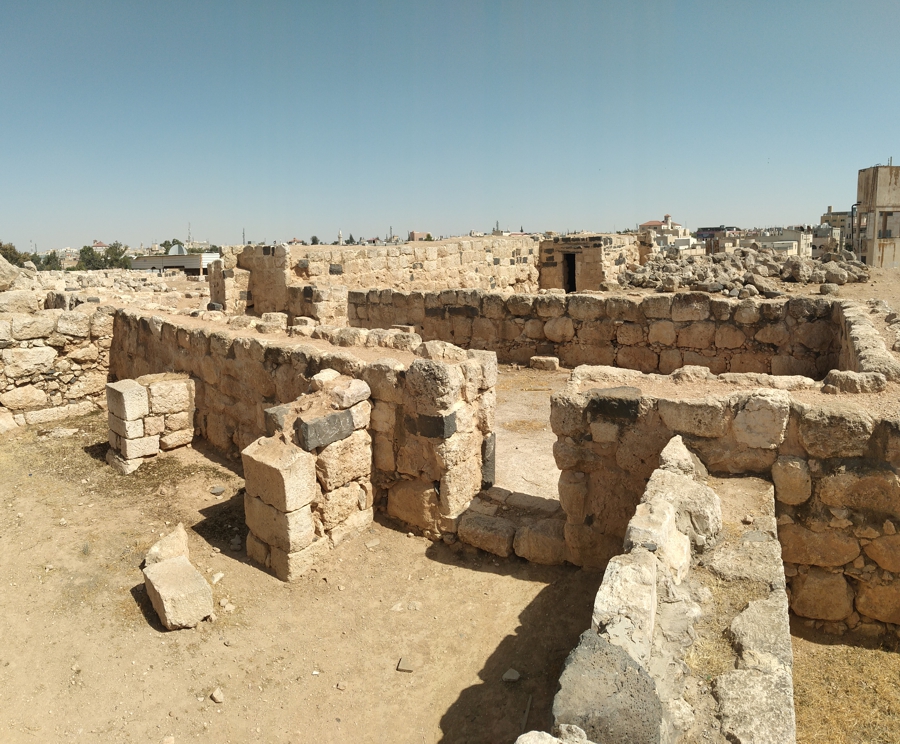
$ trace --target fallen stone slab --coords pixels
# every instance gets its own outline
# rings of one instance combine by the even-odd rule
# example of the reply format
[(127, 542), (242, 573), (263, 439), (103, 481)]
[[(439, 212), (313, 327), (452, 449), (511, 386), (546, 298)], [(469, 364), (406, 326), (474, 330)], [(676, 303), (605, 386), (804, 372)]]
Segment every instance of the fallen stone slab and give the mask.
[(464, 542), (501, 557), (508, 557), (513, 551), (513, 545), (516, 532), (516, 526), (512, 521), (499, 517), (494, 517), (476, 513), (467, 512), (461, 517), (458, 529), (458, 538)]
[(152, 604), (162, 623), (168, 629), (193, 628), (201, 621), (213, 613), (213, 598), (211, 588), (202, 575), (191, 564), (183, 555), (150, 565), (144, 569), (145, 586)]
[(175, 530), (158, 541), (149, 549), (145, 557), (145, 567), (180, 556), (182, 556), (189, 560), (189, 552), (188, 537), (185, 529), (183, 523), (179, 523)]

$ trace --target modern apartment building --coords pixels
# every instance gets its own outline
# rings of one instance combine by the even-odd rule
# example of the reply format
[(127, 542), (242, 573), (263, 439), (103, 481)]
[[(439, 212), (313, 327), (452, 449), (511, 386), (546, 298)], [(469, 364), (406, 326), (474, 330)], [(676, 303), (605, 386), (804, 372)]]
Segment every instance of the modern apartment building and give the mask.
[(853, 231), (854, 250), (864, 263), (881, 268), (900, 268), (900, 166), (877, 165), (859, 171), (857, 192), (858, 210), (858, 224)]

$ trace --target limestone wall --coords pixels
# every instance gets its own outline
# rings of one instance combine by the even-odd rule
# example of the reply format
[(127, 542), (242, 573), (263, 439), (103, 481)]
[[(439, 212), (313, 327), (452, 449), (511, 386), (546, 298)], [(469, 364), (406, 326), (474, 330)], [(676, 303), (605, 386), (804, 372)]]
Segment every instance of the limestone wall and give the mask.
[(502, 362), (527, 363), (532, 356), (558, 356), (564, 365), (601, 364), (667, 374), (684, 365), (703, 365), (715, 373), (746, 372), (807, 376), (821, 379), (827, 371), (839, 365), (841, 337), (834, 322), (835, 302), (822, 298), (784, 298), (768, 300), (722, 298), (702, 293), (660, 293), (639, 298), (585, 294), (505, 294), (472, 290), (445, 290), (441, 292), (406, 292), (374, 290), (348, 293), (349, 323), (354, 326), (386, 328), (398, 324), (414, 325), (424, 338), (445, 340), (462, 347), (494, 350)]
[(86, 302), (72, 311), (48, 310), (0, 314), (0, 432), (16, 425), (49, 423), (74, 415), (82, 415), (105, 405), (104, 395), (113, 329), (113, 309)]
[[(250, 271), (249, 288), (255, 313), (287, 310), (288, 287), (313, 284), (317, 287), (343, 286), (351, 289), (389, 287), (407, 290), (432, 290), (455, 286), (533, 291), (537, 289), (537, 242), (529, 237), (482, 237), (373, 247), (351, 246), (247, 246), (236, 257), (236, 267)], [(223, 258), (226, 270), (233, 254)]]
[(196, 379), (196, 421), (199, 433), (217, 448), (235, 454), (266, 433), (266, 409), (288, 403), (309, 392), (312, 377), (326, 368), (366, 382), (371, 390), (371, 421), (367, 427), (373, 451), (371, 480), (379, 497), (386, 496), (389, 514), (427, 533), (455, 532), (457, 519), (485, 482), (492, 482), (495, 390), (497, 376), (496, 355), (481, 351), (466, 351), (441, 343), (422, 344), (415, 361), (405, 364), (391, 357), (368, 363), (348, 352), (324, 350), (286, 337), (281, 340), (242, 336), (230, 330), (191, 326), (190, 322), (143, 316), (128, 310), (116, 313), (114, 342), (109, 363), (113, 379), (135, 378), (157, 372), (184, 372)]
[(737, 475), (756, 474), (774, 480), (779, 533), (794, 612), (833, 632), (877, 635), (900, 624), (900, 559), (900, 537), (894, 537), (900, 514), (900, 420), (876, 416), (845, 400), (823, 403), (800, 402), (787, 390), (764, 389), (718, 394), (699, 399), (645, 396), (637, 386), (608, 387), (609, 369), (582, 367), (574, 371), (567, 390), (552, 396), (551, 425), (558, 438), (553, 450), (560, 471), (559, 497), (567, 516), (565, 537), (569, 553), (582, 565), (601, 565), (616, 554), (651, 473), (658, 465), (660, 451), (673, 434), (680, 434), (688, 448), (711, 473)]
[(565, 255), (573, 254), (575, 264), (574, 289), (578, 291), (599, 289), (601, 284), (608, 281), (614, 281), (629, 265), (633, 267), (640, 262), (640, 248), (634, 235), (602, 234), (585, 235), (578, 234), (567, 236), (557, 236), (541, 242), (539, 259), (540, 289), (566, 289)]

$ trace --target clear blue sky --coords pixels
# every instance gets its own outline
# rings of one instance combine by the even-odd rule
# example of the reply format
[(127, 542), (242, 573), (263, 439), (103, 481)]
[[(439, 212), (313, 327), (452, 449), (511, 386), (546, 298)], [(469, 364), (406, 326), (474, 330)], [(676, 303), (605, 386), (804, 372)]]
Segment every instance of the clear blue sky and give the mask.
[(192, 234), (217, 244), (266, 239), (360, 237), (419, 230), (446, 235), (493, 227), (533, 230), (620, 229), (669, 213), (688, 226), (725, 223), (746, 226), (815, 222), (829, 204), (844, 210), (854, 201), (857, 170), (899, 155), (900, 4), (893, 2), (664, 2), (524, 2), (340, 2), (57, 2), (0, 0), (0, 238), (23, 250), (81, 246), (95, 239), (137, 244)]

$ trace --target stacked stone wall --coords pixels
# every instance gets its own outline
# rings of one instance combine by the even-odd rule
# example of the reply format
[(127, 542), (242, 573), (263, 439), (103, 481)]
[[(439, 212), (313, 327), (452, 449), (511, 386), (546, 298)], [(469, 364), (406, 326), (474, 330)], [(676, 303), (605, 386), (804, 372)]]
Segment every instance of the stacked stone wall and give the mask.
[(900, 537), (895, 537), (900, 514), (900, 419), (878, 417), (848, 402), (813, 404), (795, 400), (787, 390), (759, 389), (697, 399), (673, 399), (643, 395), (638, 387), (600, 388), (595, 381), (608, 379), (608, 369), (584, 367), (574, 370), (568, 390), (552, 396), (551, 425), (558, 438), (553, 452), (560, 471), (559, 498), (567, 517), (565, 537), (569, 554), (582, 565), (602, 565), (617, 553), (651, 473), (658, 465), (660, 451), (673, 434), (681, 435), (686, 446), (712, 474), (757, 475), (773, 479), (781, 544), (794, 612), (832, 631), (874, 635), (900, 627)]
[[(32, 297), (26, 312), (0, 313), (0, 431), (19, 425), (47, 423), (75, 415), (81, 415), (105, 406), (104, 395), (113, 330), (113, 309), (86, 302), (73, 311), (36, 309), (37, 299), (33, 294), (25, 292)], [(6, 296), (20, 294), (9, 291)]]
[(493, 481), (495, 387), (497, 376), (496, 355), (482, 351), (466, 351), (441, 343), (422, 344), (417, 359), (408, 365), (390, 357), (367, 363), (345, 351), (327, 351), (286, 338), (282, 341), (236, 335), (228, 331), (194, 327), (121, 310), (115, 316), (115, 342), (111, 352), (111, 374), (114, 379), (133, 378), (156, 372), (185, 372), (196, 380), (197, 427), (201, 435), (221, 451), (237, 453), (266, 433), (266, 410), (310, 392), (312, 377), (326, 368), (365, 382), (371, 390), (372, 419), (366, 430), (372, 441), (372, 480), (378, 497), (386, 496), (390, 515), (431, 534), (455, 531), (458, 518), (485, 482)]

